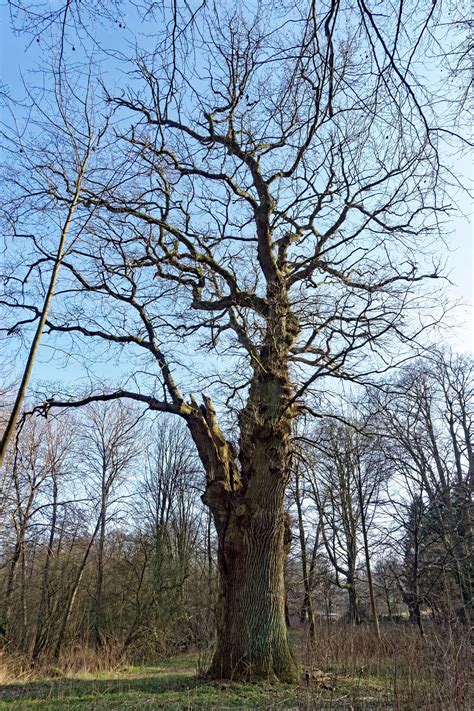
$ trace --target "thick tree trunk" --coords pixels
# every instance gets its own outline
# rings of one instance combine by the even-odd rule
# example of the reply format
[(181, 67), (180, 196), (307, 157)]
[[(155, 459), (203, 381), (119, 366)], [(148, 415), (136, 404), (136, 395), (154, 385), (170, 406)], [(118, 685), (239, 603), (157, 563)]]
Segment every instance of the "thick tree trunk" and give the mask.
[(255, 426), (254, 419), (250, 425), (248, 411), (241, 415), (241, 431), (240, 470), (237, 466), (235, 449), (226, 440), (218, 426), (215, 413), (209, 400), (205, 398), (205, 405), (200, 408), (202, 421), (197, 417), (195, 408), (189, 425), (209, 476), (203, 500), (212, 513), (218, 540), (219, 596), (217, 610), (217, 636), (216, 647), (209, 673), (210, 677), (250, 680), (260, 679), (294, 681), (298, 676), (298, 670), (289, 647), (285, 617), (284, 565), (291, 536), (288, 516), (284, 506), (284, 496), (289, 473), (289, 438), (292, 424), (288, 421)]
[(245, 502), (233, 509), (225, 528), (218, 532), (220, 587), (217, 620), (217, 645), (209, 673), (213, 677), (253, 680), (260, 679), (294, 681), (297, 677), (298, 672), (289, 647), (285, 617), (285, 601), (284, 568), (288, 530), (283, 504), (274, 501), (267, 508), (251, 511)]
[[(266, 334), (263, 344), (253, 359), (254, 371), (246, 406), (239, 414), (239, 455), (219, 427), (215, 411), (210, 400), (204, 396), (204, 404), (200, 406), (193, 400), (186, 420), (206, 471), (207, 485), (203, 499), (213, 515), (218, 541), (219, 594), (217, 613), (217, 635), (216, 648), (209, 672), (211, 677), (251, 680), (258, 679), (296, 681), (298, 670), (289, 646), (285, 616), (284, 567), (288, 545), (291, 538), (289, 520), (284, 508), (285, 493), (290, 471), (290, 448), (292, 421), (295, 414), (288, 368), (289, 351), (299, 331), (299, 323), (291, 313), (283, 282), (276, 278), (266, 292), (270, 304)], [(274, 272), (275, 266), (269, 265), (270, 272)]]

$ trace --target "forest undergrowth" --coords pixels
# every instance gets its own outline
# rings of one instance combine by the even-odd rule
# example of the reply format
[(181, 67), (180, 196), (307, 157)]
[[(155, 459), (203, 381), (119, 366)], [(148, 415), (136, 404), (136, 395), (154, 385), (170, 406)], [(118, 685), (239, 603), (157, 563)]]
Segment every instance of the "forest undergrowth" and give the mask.
[(406, 624), (383, 624), (380, 641), (371, 625), (354, 626), (333, 623), (316, 625), (316, 640), (311, 644), (305, 628), (291, 629), (292, 646), (300, 663), (301, 681), (295, 686), (268, 683), (246, 684), (229, 681), (208, 681), (204, 674), (210, 655), (210, 649), (192, 650), (157, 660), (146, 660), (123, 655), (112, 645), (99, 651), (85, 647), (66, 648), (58, 666), (49, 664), (46, 660), (33, 667), (21, 656), (3, 654), (0, 668), (0, 709), (38, 709), (56, 711), (60, 709), (194, 709), (258, 708), (265, 709), (437, 709), (441, 711), (455, 711), (472, 708), (474, 698), (472, 694), (469, 640), (463, 627), (427, 626), (424, 637)]

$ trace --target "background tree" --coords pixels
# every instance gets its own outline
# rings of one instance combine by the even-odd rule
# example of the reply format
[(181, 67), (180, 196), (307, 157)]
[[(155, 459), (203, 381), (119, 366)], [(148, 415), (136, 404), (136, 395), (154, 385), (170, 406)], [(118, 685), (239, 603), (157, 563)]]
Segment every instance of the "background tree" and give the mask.
[[(472, 615), (472, 507), (473, 465), (472, 434), (473, 410), (473, 368), (472, 359), (433, 350), (429, 358), (407, 369), (393, 384), (391, 394), (384, 395), (379, 392), (374, 398), (378, 411), (383, 408), (382, 418), (389, 423), (390, 436), (384, 449), (384, 455), (394, 468), (406, 481), (405, 489), (413, 492), (409, 510), (417, 511), (420, 506), (423, 515), (417, 526), (429, 527), (433, 536), (443, 543), (447, 559), (459, 593), (459, 602), (466, 616)], [(406, 525), (409, 531), (420, 516), (409, 515), (412, 523)], [(448, 566), (446, 559), (441, 565)]]
[[(318, 550), (320, 543), (321, 520), (319, 517), (316, 525), (310, 518), (310, 526), (304, 525), (308, 520), (308, 502), (311, 498), (303, 468), (298, 456), (295, 456), (296, 461), (293, 465), (293, 472), (290, 482), (290, 494), (296, 508), (297, 516), (297, 527), (299, 544), (304, 595), (299, 615), (301, 623), (309, 622), (309, 631), (310, 639), (313, 640), (315, 635), (315, 619), (312, 596), (316, 567)], [(307, 532), (307, 528), (313, 529), (313, 536)]]
[[(187, 583), (192, 574), (192, 568), (199, 555), (202, 533), (200, 509), (202, 502), (198, 499), (200, 467), (194, 452), (187, 428), (179, 422), (160, 420), (155, 425), (145, 460), (145, 472), (136, 494), (136, 508), (142, 530), (150, 548), (150, 561), (152, 573), (151, 597), (147, 604), (149, 609), (155, 610), (157, 628), (165, 629), (173, 618), (172, 633), (176, 635), (176, 628), (181, 626), (183, 635), (191, 632), (191, 625), (196, 631), (196, 624), (191, 624), (190, 603)], [(173, 609), (169, 604), (169, 598), (173, 598)]]
[(358, 480), (352, 444), (353, 434), (350, 429), (329, 423), (321, 428), (315, 436), (315, 451), (307, 463), (312, 495), (320, 516), (321, 535), (325, 550), (334, 572), (334, 581), (337, 586), (347, 591), (348, 599), (348, 619), (353, 623), (360, 623), (362, 619), (362, 612), (359, 600), (357, 579), (362, 513), (360, 502)]
[(54, 589), (52, 585), (53, 570), (55, 562), (55, 551), (58, 535), (61, 530), (60, 520), (61, 516), (60, 508), (65, 504), (60, 499), (60, 489), (63, 480), (68, 474), (71, 463), (74, 432), (72, 418), (65, 418), (45, 424), (43, 436), (46, 440), (46, 460), (43, 466), (47, 469), (51, 492), (46, 494), (46, 499), (43, 507), (47, 513), (46, 520), (46, 544), (37, 609), (35, 629), (31, 655), (34, 663), (50, 642), (50, 636), (54, 628), (55, 618), (54, 604), (55, 600)]
[(82, 461), (80, 466), (91, 479), (90, 498), (97, 500), (96, 553), (96, 577), (93, 598), (93, 633), (95, 645), (99, 648), (103, 642), (104, 612), (104, 574), (106, 550), (106, 533), (107, 525), (113, 517), (116, 517), (120, 506), (120, 495), (116, 492), (130, 468), (139, 453), (137, 425), (140, 418), (130, 407), (120, 402), (90, 404), (85, 410), (81, 419), (81, 434), (79, 440)]
[[(2, 627), (5, 640), (10, 641), (15, 626), (15, 642), (20, 649), (25, 648), (27, 641), (27, 613), (26, 602), (27, 572), (29, 557), (26, 550), (30, 543), (29, 538), (30, 528), (37, 506), (41, 487), (45, 485), (48, 473), (43, 458), (41, 423), (30, 423), (23, 433), (20, 447), (18, 443), (7, 464), (7, 476), (11, 477), (12, 485), (8, 493), (6, 512), (11, 522), (10, 530), (13, 534), (11, 542), (7, 540), (11, 547), (10, 555), (7, 557)], [(19, 594), (14, 597), (15, 588)]]

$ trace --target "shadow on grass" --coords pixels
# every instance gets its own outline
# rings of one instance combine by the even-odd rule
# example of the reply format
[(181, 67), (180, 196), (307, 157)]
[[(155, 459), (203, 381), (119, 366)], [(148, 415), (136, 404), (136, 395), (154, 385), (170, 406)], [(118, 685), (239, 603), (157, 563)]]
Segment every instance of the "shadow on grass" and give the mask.
[(328, 685), (324, 673), (319, 684), (317, 674), (308, 685), (292, 686), (285, 684), (246, 684), (234, 682), (210, 681), (196, 676), (195, 667), (172, 664), (157, 667), (143, 667), (113, 672), (103, 672), (93, 678), (67, 677), (0, 686), (0, 710), (17, 709), (43, 711), (74, 711), (81, 709), (128, 711), (162, 709), (203, 709), (221, 711), (238, 707), (242, 709), (289, 709), (303, 711), (310, 709), (352, 709), (363, 710), (394, 709), (391, 704), (376, 698), (369, 699), (361, 688), (355, 692), (353, 679), (347, 687), (342, 678), (334, 685)]
[(20, 699), (33, 699), (52, 698), (58, 696), (65, 698), (69, 696), (80, 697), (131, 692), (149, 694), (157, 694), (172, 690), (177, 691), (185, 691), (193, 689), (205, 683), (201, 680), (188, 674), (164, 674), (159, 672), (155, 675), (148, 675), (136, 678), (132, 677), (96, 679), (86, 679), (62, 677), (58, 679), (43, 681), (34, 681), (21, 684), (0, 685), (0, 701), (14, 701)]
[(273, 686), (269, 684), (245, 684), (207, 681), (190, 673), (184, 674), (157, 671), (154, 675), (148, 670), (147, 676), (104, 679), (88, 679), (64, 678), (41, 682), (34, 681), (27, 683), (0, 686), (0, 709), (37, 709), (52, 711), (78, 709), (118, 709), (129, 711), (136, 709), (190, 709), (194, 708), (223, 709), (234, 707), (247, 708), (293, 708), (297, 705), (298, 688), (282, 685)]

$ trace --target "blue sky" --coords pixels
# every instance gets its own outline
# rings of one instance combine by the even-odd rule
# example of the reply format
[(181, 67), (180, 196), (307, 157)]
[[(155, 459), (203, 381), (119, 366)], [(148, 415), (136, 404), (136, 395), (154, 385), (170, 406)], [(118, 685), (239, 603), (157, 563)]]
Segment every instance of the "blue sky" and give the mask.
[[(447, 262), (447, 270), (452, 285), (440, 280), (439, 291), (447, 293), (453, 301), (458, 301), (462, 304), (452, 314), (449, 322), (459, 324), (457, 328), (446, 332), (446, 342), (457, 350), (474, 353), (474, 328), (473, 324), (474, 282), (474, 243), (471, 224), (465, 216), (471, 211), (470, 201), (466, 194), (459, 193), (453, 197), (459, 202), (459, 211), (452, 221), (452, 234), (449, 238), (450, 252), (445, 255)], [(23, 94), (21, 75), (28, 76), (38, 68), (41, 56), (41, 45), (24, 36), (14, 36), (11, 30), (8, 8), (3, 5), (0, 10), (1, 24), (1, 69), (2, 83), (10, 95), (16, 98), (21, 98)], [(52, 361), (50, 349), (45, 339), (35, 369), (35, 381), (59, 378), (74, 378), (79, 370), (70, 359), (66, 372), (58, 372), (58, 361)], [(126, 44), (128, 31), (118, 27), (117, 23), (110, 23), (104, 41), (116, 49)], [(472, 167), (468, 157), (452, 161), (456, 171), (465, 183), (472, 179)], [(111, 365), (106, 362), (98, 366), (98, 371), (106, 377)]]

